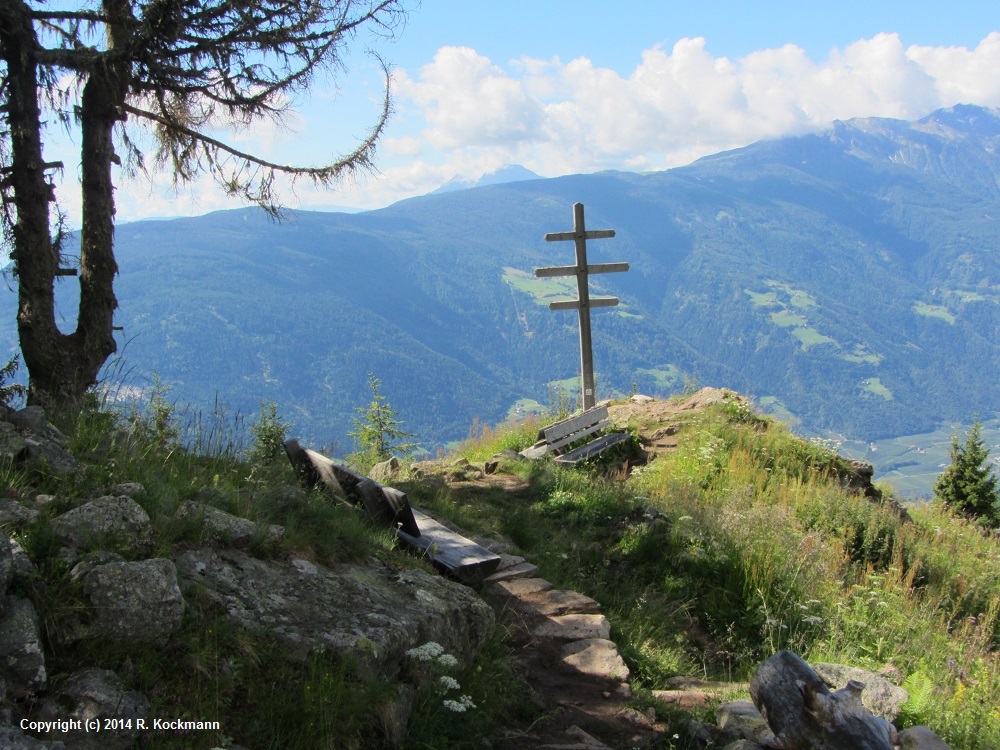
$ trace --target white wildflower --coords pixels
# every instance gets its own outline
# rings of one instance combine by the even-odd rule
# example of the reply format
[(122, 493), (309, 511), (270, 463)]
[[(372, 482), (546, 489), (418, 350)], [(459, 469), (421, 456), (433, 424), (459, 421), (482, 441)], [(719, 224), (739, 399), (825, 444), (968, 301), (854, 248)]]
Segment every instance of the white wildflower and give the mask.
[(444, 652), (443, 646), (435, 642), (427, 642), (421, 646), (410, 649), (405, 653), (409, 657), (422, 662), (429, 662), (441, 656)]
[(454, 712), (463, 712), (469, 709), (475, 709), (476, 706), (469, 695), (460, 695), (457, 700), (444, 700), (442, 704), (445, 708)]
[(452, 677), (446, 675), (439, 677), (438, 681), (440, 686), (446, 691), (460, 689), (460, 683)]
[(458, 661), (456, 657), (447, 653), (442, 653), (437, 659), (438, 664), (446, 668), (452, 668), (458, 665)]

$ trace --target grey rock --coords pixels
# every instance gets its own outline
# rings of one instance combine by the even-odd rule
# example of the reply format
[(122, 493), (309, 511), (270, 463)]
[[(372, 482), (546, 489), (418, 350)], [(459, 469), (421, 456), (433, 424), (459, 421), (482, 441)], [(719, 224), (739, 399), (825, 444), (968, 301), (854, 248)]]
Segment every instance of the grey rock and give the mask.
[(5, 595), (8, 587), (14, 576), (14, 563), (11, 545), (12, 540), (0, 529), (0, 597)]
[(56, 429), (47, 423), (44, 408), (37, 405), (27, 406), (10, 414), (8, 421), (14, 425), (23, 433), (31, 433), (44, 435), (47, 427), (50, 428), (60, 435)]
[(114, 562), (121, 562), (125, 559), (119, 554), (109, 550), (96, 550), (83, 556), (71, 570), (70, 575), (71, 581), (76, 582), (80, 581), (96, 568), (102, 565)]
[[(38, 569), (20, 544), (15, 539), (9, 539), (9, 547), (13, 564), (13, 582), (24, 584), (28, 584), (38, 576)], [(4, 593), (0, 590), (0, 597)], [(0, 551), (0, 557), (2, 557), (2, 551)]]
[(723, 750), (762, 750), (764, 746), (758, 743), (745, 739), (741, 739), (724, 746)]
[(145, 489), (144, 485), (138, 482), (127, 482), (118, 484), (109, 487), (108, 494), (114, 496), (123, 496), (133, 497), (145, 493)]
[(915, 726), (905, 730), (898, 735), (898, 744), (902, 750), (950, 750), (950, 748), (937, 734), (927, 727), (923, 726)]
[(494, 584), (491, 590), (502, 596), (510, 596), (517, 597), (551, 590), (554, 586), (549, 582), (540, 578), (519, 578), (510, 580), (501, 581)]
[(165, 643), (180, 626), (183, 617), (184, 603), (178, 583), (176, 567), (171, 560), (159, 558), (135, 562), (112, 562), (97, 566), (82, 577), (82, 586), (92, 612), (92, 620), (85, 625), (80, 625), (70, 637), (73, 641), (84, 638), (128, 642)]
[(606, 639), (595, 638), (572, 642), (563, 647), (561, 655), (563, 663), (585, 674), (602, 678), (623, 682), (627, 681), (629, 677), (629, 671), (620, 655), (614, 642)]
[(38, 617), (30, 601), (12, 596), (6, 596), (0, 608), (0, 677), (6, 680), (8, 692), (14, 697), (22, 697), (32, 694), (45, 687), (47, 678)]
[(0, 748), (7, 750), (65, 750), (65, 744), (60, 741), (51, 742), (39, 740), (24, 733), (21, 729), (9, 726), (0, 726)]
[(574, 742), (571, 744), (562, 744), (564, 743), (545, 745), (541, 747), (545, 748), (550, 748), (553, 750), (611, 750), (611, 748), (576, 725), (573, 725), (565, 730), (565, 735)]
[(866, 670), (841, 664), (819, 663), (811, 665), (813, 669), (830, 688), (836, 690), (844, 688), (852, 679), (865, 686), (861, 694), (862, 705), (870, 712), (891, 722), (898, 716), (903, 705), (909, 698), (907, 691), (891, 683), (882, 676)]
[(571, 614), (544, 618), (530, 629), (530, 634), (536, 638), (549, 638), (567, 640), (598, 639), (610, 639), (610, 623), (604, 615), (594, 614)]
[(71, 547), (81, 547), (100, 541), (106, 537), (114, 537), (132, 547), (137, 548), (144, 546), (149, 541), (150, 520), (144, 509), (128, 496), (115, 497), (106, 496), (84, 504), (53, 519), (50, 524), (50, 528), (62, 543)]
[(738, 740), (748, 740), (752, 742), (758, 742), (774, 736), (767, 723), (750, 700), (738, 700), (722, 704), (716, 710), (716, 718), (717, 726), (720, 731), (720, 739), (724, 742), (734, 742)]
[(645, 404), (650, 403), (657, 400), (647, 395), (639, 394), (634, 394), (630, 399), (631, 403), (641, 404)]
[(139, 734), (135, 719), (144, 719), (149, 715), (150, 703), (142, 694), (134, 691), (125, 691), (118, 676), (112, 671), (101, 669), (87, 669), (68, 678), (49, 694), (42, 703), (35, 717), (42, 721), (69, 720), (83, 721), (113, 719), (131, 720), (132, 729), (119, 729), (97, 733), (74, 730), (67, 732), (50, 733), (48, 737), (58, 737), (65, 742), (68, 750), (124, 750), (130, 746)]
[(487, 583), (494, 583), (522, 578), (530, 578), (535, 576), (539, 570), (537, 566), (527, 561), (511, 566), (492, 574), (485, 579)]
[(286, 561), (256, 559), (237, 549), (180, 551), (174, 556), (182, 579), (202, 585), (207, 597), (224, 609), (229, 620), (246, 629), (264, 627), (303, 661), (313, 653), (328, 651), (353, 657), (360, 677), (395, 676), (407, 660), (403, 657), (409, 649), (436, 641), (464, 667), (470, 664), (494, 629), (495, 621), (492, 609), (466, 587), (421, 570), (395, 571), (376, 559), (360, 565), (313, 566), (316, 573)]
[(58, 497), (54, 495), (41, 494), (37, 494), (34, 499), (34, 502), (38, 509), (42, 510), (58, 502)]
[(600, 614), (600, 606), (598, 602), (577, 592), (568, 590), (550, 590), (518, 596), (517, 606), (547, 616), (554, 616), (572, 614)]
[(369, 478), (377, 482), (384, 483), (395, 477), (400, 470), (401, 466), (400, 460), (396, 456), (391, 456), (390, 458), (374, 465), (368, 474)]
[(19, 459), (29, 468), (61, 475), (74, 473), (78, 466), (76, 461), (70, 452), (57, 441), (43, 436), (33, 435), (25, 438), (25, 445)]
[(252, 521), (235, 516), (212, 506), (192, 501), (188, 501), (181, 504), (176, 514), (176, 518), (188, 518), (199, 519), (203, 522), (205, 530), (214, 538), (236, 546), (246, 546), (259, 534), (263, 534), (268, 540), (279, 542), (284, 538), (284, 527), (277, 525), (260, 526)]
[(492, 458), (485, 462), (484, 468), (484, 472), (489, 475), (500, 473), (506, 470), (523, 459), (517, 452), (512, 449), (507, 449), (494, 455)]
[(33, 508), (28, 508), (15, 500), (9, 499), (2, 499), (0, 502), (0, 527), (12, 529), (19, 529), (29, 526), (35, 522), (39, 515), (39, 511)]
[(8, 422), (4, 421), (0, 423), (0, 460), (17, 460), (21, 455), (26, 445), (25, 440), (13, 425)]

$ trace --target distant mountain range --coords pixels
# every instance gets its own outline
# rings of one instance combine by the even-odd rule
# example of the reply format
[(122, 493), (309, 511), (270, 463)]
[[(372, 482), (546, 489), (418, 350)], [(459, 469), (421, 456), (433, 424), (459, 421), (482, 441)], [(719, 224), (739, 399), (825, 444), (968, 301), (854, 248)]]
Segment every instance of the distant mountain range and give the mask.
[(515, 164), (505, 166), (490, 173), (483, 174), (477, 179), (469, 179), (456, 176), (440, 187), (434, 190), (431, 195), (493, 185), (530, 180), (545, 179), (521, 165)]
[[(867, 441), (932, 430), (945, 423), (1000, 417), (1000, 113), (962, 105), (912, 123), (878, 118), (839, 122), (823, 133), (761, 142), (668, 171), (642, 175), (620, 172), (525, 180), (432, 194), (359, 215), (296, 212), (290, 221), (276, 225), (254, 208), (192, 218), (121, 225), (117, 234), (119, 316), (128, 371), (137, 376), (157, 372), (181, 399), (208, 406), (217, 398), (246, 413), (255, 413), (260, 399), (274, 399), (300, 436), (344, 442), (357, 407), (368, 402), (367, 375), (373, 371), (399, 415), (428, 448), (465, 436), (472, 420), (499, 421), (512, 409), (550, 403), (553, 385), (578, 373), (576, 315), (547, 309), (548, 300), (575, 295), (565, 281), (534, 279), (532, 268), (572, 263), (571, 243), (544, 243), (543, 234), (572, 229), (572, 203), (585, 203), (589, 229), (616, 229), (616, 238), (590, 242), (590, 262), (628, 261), (630, 272), (591, 277), (596, 291), (621, 297), (620, 307), (594, 311), (594, 341), (599, 397), (631, 390), (667, 394), (690, 381), (739, 389), (811, 431), (827, 430)], [(0, 344), (15, 347), (13, 294), (2, 296)]]

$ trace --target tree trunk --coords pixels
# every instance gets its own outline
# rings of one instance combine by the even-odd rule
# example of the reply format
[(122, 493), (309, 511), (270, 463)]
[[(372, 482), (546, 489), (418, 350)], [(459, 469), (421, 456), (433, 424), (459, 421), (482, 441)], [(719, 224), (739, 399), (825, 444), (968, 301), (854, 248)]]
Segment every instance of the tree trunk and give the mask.
[(27, 5), (16, 2), (4, 2), (0, 17), (0, 42), (8, 73), (8, 120), (11, 125), (11, 171), (8, 179), (13, 188), (16, 217), (12, 230), (13, 246), (11, 255), (19, 283), (18, 328), (22, 353), (29, 376), (28, 404), (40, 404), (51, 412), (79, 412), (88, 387), (92, 386), (102, 365), (116, 349), (111, 321), (116, 304), (112, 287), (117, 268), (113, 255), (114, 201), (110, 170), (114, 157), (112, 133), (115, 122), (122, 118), (120, 105), (124, 100), (124, 88), (112, 66), (102, 66), (86, 82), (81, 109), (82, 132), (83, 214), (80, 257), (80, 305), (76, 330), (71, 335), (60, 332), (55, 322), (54, 281), (59, 264), (58, 250), (51, 237), (49, 203), (54, 199), (53, 188), (46, 178), (41, 139), (41, 115), (38, 102), (40, 87), (35, 51), (39, 46)]

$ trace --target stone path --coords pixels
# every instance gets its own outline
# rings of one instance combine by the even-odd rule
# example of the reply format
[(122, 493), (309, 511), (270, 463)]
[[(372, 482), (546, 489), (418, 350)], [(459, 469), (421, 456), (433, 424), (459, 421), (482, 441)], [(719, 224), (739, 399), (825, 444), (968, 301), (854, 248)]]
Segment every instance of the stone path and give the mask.
[(632, 695), (629, 683), (629, 671), (610, 636), (610, 624), (596, 601), (575, 591), (555, 589), (551, 583), (538, 576), (538, 567), (520, 557), (507, 554), (508, 545), (494, 540), (474, 536), (474, 541), (502, 556), (500, 568), (486, 580), (486, 595), (511, 630), (515, 654), (515, 668), (533, 690), (533, 698), (548, 718), (526, 732), (512, 732), (501, 747), (522, 750), (549, 748), (556, 750), (599, 750), (624, 746), (641, 747), (651, 744), (666, 728), (655, 721), (655, 712), (643, 713), (626, 706)]

